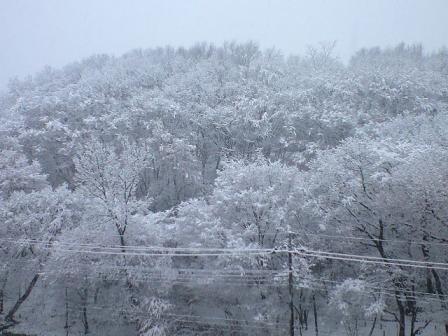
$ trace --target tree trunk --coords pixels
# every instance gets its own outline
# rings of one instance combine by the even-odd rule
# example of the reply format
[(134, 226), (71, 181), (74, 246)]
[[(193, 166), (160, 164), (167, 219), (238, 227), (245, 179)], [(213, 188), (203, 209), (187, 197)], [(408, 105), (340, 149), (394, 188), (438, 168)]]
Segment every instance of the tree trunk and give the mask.
[(412, 312), (411, 319), (410, 336), (415, 336), (416, 334), (415, 325), (417, 317), (417, 314), (415, 309), (413, 309)]
[(313, 311), (314, 317), (315, 331), (315, 335), (318, 336), (319, 332), (318, 331), (318, 327), (317, 310), (315, 298), (315, 297), (314, 293), (312, 298), (313, 300)]
[(3, 314), (4, 310), (4, 297), (5, 289), (8, 277), (8, 271), (6, 271), (2, 285), (2, 286), (0, 289), (0, 315)]
[(412, 292), (411, 293), (412, 297), (408, 297), (408, 310), (411, 314), (411, 325), (410, 336), (416, 336), (419, 332), (420, 328), (416, 328), (417, 317), (418, 313), (417, 304), (415, 298), (415, 287), (413, 284), (412, 288)]
[(130, 280), (129, 274), (127, 269), (126, 268), (126, 256), (125, 254), (126, 250), (126, 246), (124, 237), (125, 233), (125, 230), (127, 226), (127, 223), (125, 223), (125, 229), (119, 229), (117, 224), (118, 233), (120, 238), (121, 253), (122, 251), (123, 255), (123, 263), (124, 261), (123, 267), (124, 265), (123, 273), (126, 279), (126, 284), (129, 289), (131, 289), (134, 287)]
[(304, 322), (305, 330), (308, 330), (308, 311), (306, 310), (304, 310), (303, 313)]
[[(400, 298), (400, 291), (399, 293), (400, 285), (398, 279), (394, 279), (395, 293), (395, 297), (397, 304), (399, 315), (397, 321), (399, 325), (399, 336), (405, 336), (405, 326), (406, 322), (405, 320), (406, 314), (404, 305)], [(371, 234), (370, 236), (380, 255), (384, 261), (388, 261), (388, 257), (385, 251), (383, 243), (385, 239), (384, 232), (384, 223), (382, 219), (378, 219), (378, 230), (379, 230), (377, 239), (374, 239)], [(389, 268), (388, 272), (393, 276)]]
[(87, 309), (85, 305), (83, 308), (82, 323), (83, 321), (84, 331), (84, 335), (90, 334), (89, 333), (89, 327), (87, 317)]
[(89, 333), (89, 327), (87, 315), (87, 306), (88, 290), (87, 285), (84, 289), (83, 294), (83, 302), (82, 317), (82, 321), (84, 328), (84, 335), (90, 334)]
[(4, 293), (3, 289), (0, 289), (0, 315), (3, 314), (3, 310), (4, 298)]
[[(433, 283), (432, 285), (431, 273), (431, 269), (427, 268), (426, 271), (426, 282), (427, 292), (430, 293), (435, 293)], [(422, 253), (425, 261), (429, 261), (429, 251), (426, 245), (422, 244), (421, 247)], [(422, 237), (424, 238), (422, 239), (426, 241), (426, 237)]]
[[(438, 294), (440, 299), (443, 300), (444, 300), (444, 292), (442, 289), (442, 285), (441, 280), (439, 276), (437, 271), (435, 269), (431, 269), (431, 271), (435, 281), (435, 287), (436, 291)], [(448, 336), (448, 323), (445, 323), (445, 335)], [(442, 308), (444, 308), (446, 310), (448, 308), (446, 303), (444, 302), (442, 302)]]
[(27, 288), (24, 294), (19, 297), (19, 298), (13, 307), (8, 313), (5, 318), (5, 321), (10, 322), (14, 321), (14, 316), (20, 307), (28, 297), (36, 284), (40, 276), (39, 274), (35, 274), (33, 278)]
[(0, 335), (4, 335), (3, 331), (4, 331), (16, 325), (18, 323), (15, 321), (10, 321), (12, 322), (7, 322), (0, 325)]
[(397, 291), (395, 294), (398, 308), (399, 312), (399, 318), (398, 322), (399, 326), (399, 331), (398, 336), (405, 336), (405, 316), (406, 318), (405, 312), (405, 308), (402, 302), (400, 301), (399, 294)]
[(66, 331), (66, 336), (69, 336), (69, 314), (68, 297), (68, 290), (66, 286), (65, 291), (65, 310), (66, 308), (65, 315), (65, 324), (64, 328)]
[(120, 244), (122, 253), (125, 253), (125, 247), (124, 234), (120, 233), (119, 232), (120, 240)]
[(372, 326), (369, 332), (368, 336), (372, 336), (374, 330), (376, 325), (377, 320), (377, 316), (376, 315), (373, 321)]
[(444, 293), (442, 289), (442, 283), (440, 278), (436, 270), (435, 269), (431, 269), (431, 271), (435, 281), (435, 285), (437, 293), (438, 293), (442, 300), (442, 296), (444, 295)]

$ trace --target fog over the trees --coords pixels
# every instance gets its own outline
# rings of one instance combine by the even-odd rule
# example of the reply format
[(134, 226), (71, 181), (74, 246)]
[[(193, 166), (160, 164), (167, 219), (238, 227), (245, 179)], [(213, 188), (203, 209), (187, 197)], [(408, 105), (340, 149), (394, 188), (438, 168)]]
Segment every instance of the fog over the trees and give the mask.
[[(0, 335), (19, 336), (99, 335), (116, 336), (223, 335), (326, 336), (448, 336), (448, 49), (442, 46), (447, 24), (436, 21), (444, 4), (434, 0), (432, 27), (407, 31), (410, 40), (429, 38), (428, 48), (419, 43), (395, 43), (402, 33), (390, 34), (377, 44), (365, 30), (356, 31), (358, 41), (351, 46), (334, 38), (345, 29), (339, 24), (333, 37), (325, 25), (312, 36), (293, 47), (292, 37), (269, 36), (257, 42), (216, 41), (229, 36), (210, 26), (208, 34), (193, 34), (192, 25), (175, 40), (171, 39), (182, 24), (173, 24), (170, 30), (145, 40), (131, 34), (132, 29), (117, 21), (117, 43), (94, 44), (72, 52), (50, 48), (45, 39), (16, 41), (0, 57), (0, 65), (15, 64), (1, 74), (20, 76), (38, 65), (40, 70), (27, 77), (11, 79), (0, 96)], [(26, 33), (30, 11), (52, 4), (53, 25), (65, 19), (57, 14), (78, 7), (68, 3), (43, 1), (39, 6), (19, 1), (1, 6), (24, 10), (23, 24), (14, 25), (18, 36)], [(262, 20), (270, 8), (287, 8), (263, 1), (250, 17), (247, 2), (222, 12), (224, 17), (247, 18), (248, 23)], [(403, 11), (402, 23), (415, 16), (416, 22), (431, 21), (417, 2), (410, 1), (412, 16), (403, 1), (389, 1)], [(0, 11), (7, 19), (1, 34), (13, 36), (13, 18)], [(327, 7), (309, 4), (308, 11), (321, 9), (324, 18), (335, 5), (321, 0)], [(198, 13), (180, 3), (174, 9), (188, 17)], [(218, 14), (224, 4), (204, 5), (203, 12)], [(148, 7), (142, 6), (140, 16), (125, 11), (118, 16), (143, 18)], [(245, 30), (238, 37), (261, 34), (263, 29)], [(361, 11), (352, 1), (341, 1), (338, 11), (346, 6)], [(68, 39), (69, 19), (57, 36)], [(295, 29), (288, 11), (282, 25)], [(24, 53), (37, 45), (35, 61)], [(121, 49), (147, 42), (155, 47)], [(163, 21), (164, 5), (158, 4), (159, 23)], [(79, 27), (78, 12), (72, 16), (75, 31)], [(210, 42), (189, 43), (202, 36)], [(326, 23), (343, 20), (342, 13)], [(83, 9), (106, 5), (99, 1)], [(42, 67), (43, 60), (55, 66)]]
[(46, 65), (58, 67), (91, 55), (104, 53), (118, 56), (132, 49), (165, 46), (188, 47), (199, 41), (205, 41), (220, 44), (226, 41), (244, 42), (250, 40), (258, 41), (262, 48), (277, 47), (285, 53), (304, 53), (309, 45), (314, 45), (322, 41), (337, 41), (335, 52), (343, 61), (348, 61), (351, 55), (362, 47), (391, 47), (401, 42), (409, 44), (423, 43), (428, 51), (435, 51), (448, 43), (448, 28), (446, 17), (448, 10), (448, 0), (241, 0), (131, 0), (70, 0), (1, 0), (0, 5), (0, 92), (4, 89), (9, 79), (16, 76), (21, 78), (38, 71)]

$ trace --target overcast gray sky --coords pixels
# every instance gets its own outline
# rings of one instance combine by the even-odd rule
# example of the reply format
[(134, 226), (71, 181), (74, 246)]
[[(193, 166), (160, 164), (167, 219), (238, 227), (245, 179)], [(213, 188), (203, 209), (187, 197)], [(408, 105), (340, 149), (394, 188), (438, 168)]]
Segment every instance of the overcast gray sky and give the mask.
[(226, 40), (246, 41), (254, 40), (264, 47), (276, 46), (286, 54), (303, 52), (308, 44), (315, 44), (321, 41), (337, 40), (337, 52), (345, 60), (352, 52), (364, 46), (388, 46), (402, 41), (410, 43), (422, 42), (429, 51), (448, 44), (448, 0), (158, 0), (0, 0), (0, 88), (4, 87), (9, 78), (15, 76), (21, 77), (36, 72), (46, 65), (58, 67), (95, 53), (107, 53), (119, 55), (131, 49), (168, 45), (187, 46), (199, 41), (220, 43)]

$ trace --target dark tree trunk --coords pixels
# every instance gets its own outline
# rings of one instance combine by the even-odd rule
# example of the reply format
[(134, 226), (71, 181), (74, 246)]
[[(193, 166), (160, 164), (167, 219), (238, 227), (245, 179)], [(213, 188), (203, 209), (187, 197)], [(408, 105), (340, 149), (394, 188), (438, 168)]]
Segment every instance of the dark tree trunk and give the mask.
[[(399, 315), (397, 320), (399, 327), (399, 331), (398, 336), (405, 336), (406, 314), (404, 303), (401, 301), (400, 290), (399, 292), (400, 286), (401, 288), (399, 279), (394, 279), (395, 293), (395, 297), (397, 304)], [(385, 251), (383, 243), (385, 239), (384, 230), (384, 223), (382, 219), (378, 219), (378, 236), (375, 240), (372, 235), (369, 235), (377, 249), (380, 255), (384, 261), (388, 261), (388, 257)], [(389, 273), (393, 276), (390, 270), (389, 269)]]
[(436, 270), (435, 269), (431, 269), (431, 271), (435, 281), (435, 286), (436, 290), (439, 295), (439, 296), (443, 296), (444, 294), (442, 287), (442, 283), (438, 274)]
[(87, 315), (87, 306), (88, 290), (87, 285), (84, 289), (83, 294), (83, 299), (82, 320), (83, 325), (84, 329), (84, 335), (90, 334), (89, 333), (89, 327)]
[(418, 313), (418, 309), (417, 304), (415, 298), (415, 288), (413, 284), (412, 289), (412, 293), (411, 291), (412, 297), (408, 299), (408, 309), (411, 314), (411, 325), (410, 336), (415, 336), (419, 334), (419, 332), (423, 329), (419, 328), (416, 328), (417, 317)]
[(84, 335), (90, 334), (89, 333), (89, 328), (87, 316), (87, 309), (85, 305), (83, 308), (82, 316), (82, 320), (84, 328)]
[(125, 245), (124, 234), (120, 233), (119, 232), (120, 240), (120, 244), (122, 253), (125, 253)]
[(0, 325), (0, 335), (6, 335), (6, 333), (4, 333), (4, 331), (16, 325), (18, 323), (15, 321), (9, 321), (11, 322), (7, 322)]
[(415, 309), (413, 309), (412, 312), (411, 319), (410, 336), (415, 336), (416, 334), (415, 325), (417, 317), (417, 314)]
[[(442, 288), (442, 283), (437, 271), (435, 269), (431, 269), (432, 274), (434, 278), (435, 286), (436, 291), (439, 296), (441, 300), (444, 300), (444, 292)], [(445, 335), (448, 336), (448, 323), (446, 323), (445, 326)], [(442, 302), (442, 308), (446, 309), (444, 310), (448, 309), (446, 302)]]
[(4, 297), (5, 289), (8, 277), (8, 271), (6, 271), (6, 273), (4, 277), (4, 280), (2, 281), (2, 285), (0, 289), (0, 315), (2, 315), (4, 311)]
[(305, 330), (308, 330), (308, 311), (306, 310), (303, 311), (303, 315)]
[(0, 289), (0, 315), (3, 314), (4, 297), (4, 293), (3, 289)]
[(318, 336), (319, 332), (318, 331), (318, 325), (317, 312), (317, 308), (316, 303), (315, 296), (314, 293), (312, 298), (313, 302), (313, 309), (314, 319), (315, 331), (315, 335)]
[[(427, 292), (430, 293), (435, 293), (434, 288), (431, 277), (431, 271), (428, 267), (428, 269), (426, 269), (426, 282)], [(421, 247), (422, 253), (425, 261), (429, 261), (429, 251), (426, 245), (422, 244)], [(424, 236), (422, 240), (426, 240)]]
[(395, 294), (398, 308), (399, 316), (398, 323), (399, 327), (399, 331), (398, 336), (405, 336), (405, 327), (406, 323), (405, 319), (406, 315), (405, 312), (405, 308), (399, 297), (400, 296), (399, 292), (396, 291)]
[(68, 291), (66, 286), (65, 291), (65, 310), (66, 308), (65, 315), (65, 323), (64, 328), (66, 331), (66, 336), (69, 336), (69, 314), (68, 297)]
[(372, 336), (373, 333), (376, 325), (377, 320), (377, 316), (376, 315), (374, 319), (370, 330), (368, 336)]
[(14, 315), (29, 296), (32, 290), (36, 284), (40, 276), (39, 274), (36, 274), (31, 281), (26, 289), (24, 294), (20, 296), (16, 303), (8, 313), (5, 318), (5, 321), (10, 322), (14, 321)]

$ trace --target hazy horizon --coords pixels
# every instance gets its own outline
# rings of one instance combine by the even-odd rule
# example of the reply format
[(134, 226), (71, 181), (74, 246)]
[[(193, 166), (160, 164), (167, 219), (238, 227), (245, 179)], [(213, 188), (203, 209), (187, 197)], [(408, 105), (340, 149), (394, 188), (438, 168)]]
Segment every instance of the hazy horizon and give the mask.
[(444, 15), (448, 10), (448, 2), (443, 0), (420, 1), (416, 0), (398, 0), (358, 1), (352, 0), (330, 1), (322, 0), (310, 2), (300, 1), (287, 1), (277, 2), (268, 0), (239, 2), (232, 0), (213, 2), (202, 0), (187, 2), (178, 0), (159, 3), (155, 1), (134, 1), (130, 3), (122, 1), (68, 1), (44, 0), (40, 1), (18, 0), (0, 2), (0, 44), (3, 49), (0, 55), (0, 89), (4, 89), (10, 78), (17, 77), (22, 78), (37, 72), (46, 66), (58, 68), (94, 54), (111, 54), (117, 56), (134, 49), (143, 49), (169, 45), (187, 47), (199, 42), (208, 42), (218, 44), (228, 41), (244, 42), (250, 40), (259, 44), (261, 48), (277, 47), (285, 54), (302, 54), (308, 46), (324, 41), (337, 41), (336, 54), (345, 61), (356, 51), (364, 47), (387, 47), (403, 42), (408, 44), (421, 43), (427, 51), (435, 51), (447, 45), (448, 27)]

